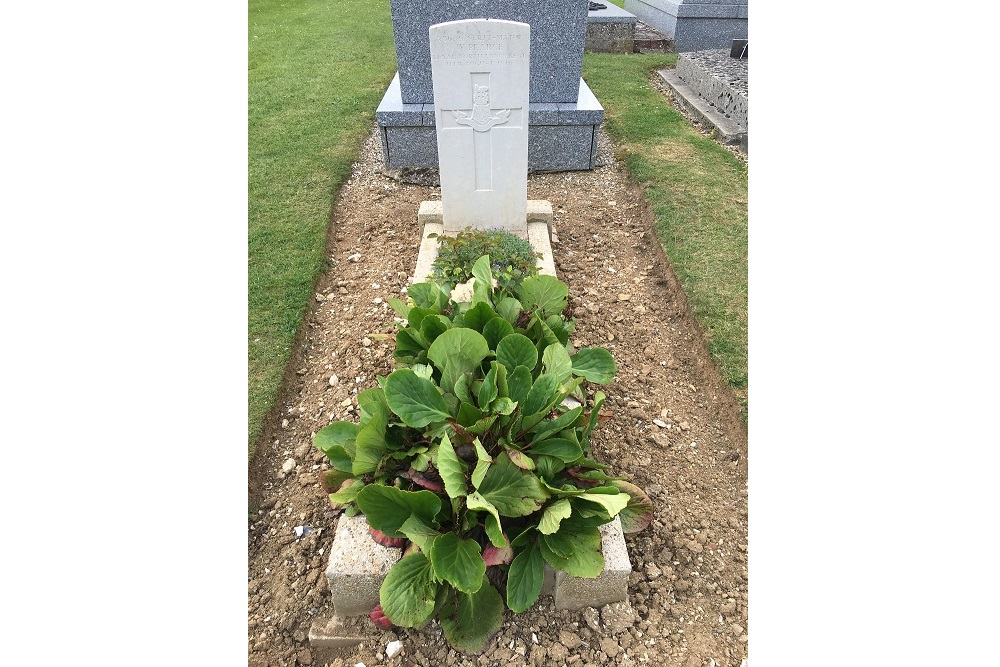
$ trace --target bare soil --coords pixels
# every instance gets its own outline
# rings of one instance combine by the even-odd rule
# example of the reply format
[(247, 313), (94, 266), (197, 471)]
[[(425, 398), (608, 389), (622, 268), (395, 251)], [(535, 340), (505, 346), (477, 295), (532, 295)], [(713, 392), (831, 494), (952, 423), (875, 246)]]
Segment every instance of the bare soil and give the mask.
[[(599, 166), (592, 171), (536, 174), (529, 176), (528, 198), (549, 200), (553, 206), (557, 275), (569, 285), (572, 314), (577, 318), (576, 345), (601, 345), (611, 352), (619, 366), (616, 379), (604, 388), (613, 417), (598, 427), (592, 439), (595, 457), (647, 490), (657, 507), (650, 527), (626, 538), (632, 565), (628, 602), (597, 610), (559, 611), (547, 596), (524, 615), (507, 614), (504, 627), (481, 656), (468, 656), (450, 649), (435, 622), (422, 631), (395, 628), (330, 662), (331, 666), (476, 665), (483, 667), (533, 665), (658, 665), (688, 667), (739, 667), (747, 657), (747, 441), (738, 401), (710, 361), (702, 335), (653, 232), (651, 212), (602, 133)], [(264, 667), (323, 664), (310, 648), (307, 637), (311, 624), (333, 614), (324, 574), (339, 512), (331, 509), (317, 479), (328, 463), (310, 444), (316, 431), (336, 419), (357, 420), (355, 394), (376, 385), (375, 376), (392, 372), (391, 344), (373, 335), (393, 333), (393, 312), (386, 302), (404, 291), (416, 262), (420, 238), (416, 215), (420, 202), (441, 197), (438, 187), (403, 182), (384, 173), (377, 135), (373, 132), (335, 203), (327, 251), (329, 269), (322, 277), (292, 356), (283, 394), (267, 423), (249, 470), (248, 665)], [(392, 658), (385, 657), (386, 643), (399, 639), (404, 649)]]

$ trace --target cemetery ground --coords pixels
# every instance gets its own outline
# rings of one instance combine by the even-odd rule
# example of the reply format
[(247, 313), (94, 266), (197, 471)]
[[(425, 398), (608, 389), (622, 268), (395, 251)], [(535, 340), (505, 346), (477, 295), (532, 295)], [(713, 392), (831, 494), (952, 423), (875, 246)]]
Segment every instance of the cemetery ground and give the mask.
[[(661, 166), (644, 165), (627, 146), (619, 146), (620, 162), (602, 130), (598, 167), (594, 171), (535, 174), (528, 178), (528, 198), (550, 200), (555, 211), (553, 248), (558, 277), (569, 285), (570, 313), (578, 321), (573, 344), (606, 347), (617, 361), (617, 378), (604, 388), (610, 419), (597, 427), (592, 439), (595, 457), (648, 492), (655, 504), (654, 520), (646, 530), (625, 537), (632, 565), (628, 602), (578, 611), (556, 610), (548, 596), (522, 615), (505, 614), (505, 625), (481, 656), (470, 656), (451, 650), (435, 622), (423, 630), (374, 631), (371, 640), (331, 662), (335, 665), (593, 665), (739, 666), (747, 656), (747, 445), (740, 398), (709, 356), (705, 335), (656, 233), (663, 207), (649, 183), (638, 185), (625, 169), (664, 169), (689, 157), (684, 141), (674, 145), (674, 155), (659, 154)], [(420, 237), (415, 215), (421, 201), (440, 197), (435, 186), (393, 179), (382, 170), (378, 137), (373, 131), (336, 200), (325, 255), (327, 264), (317, 283), (278, 398), (278, 415), (267, 422), (250, 466), (248, 654), (251, 667), (322, 664), (306, 640), (312, 622), (332, 614), (324, 572), (339, 512), (330, 508), (317, 476), (329, 464), (311, 444), (314, 433), (335, 419), (357, 420), (356, 392), (375, 386), (375, 376), (392, 372), (393, 312), (386, 301), (401, 294), (415, 266)], [(399, 639), (403, 650), (390, 658), (384, 653), (388, 642)], [(621, 123), (630, 110), (612, 111), (606, 123)]]

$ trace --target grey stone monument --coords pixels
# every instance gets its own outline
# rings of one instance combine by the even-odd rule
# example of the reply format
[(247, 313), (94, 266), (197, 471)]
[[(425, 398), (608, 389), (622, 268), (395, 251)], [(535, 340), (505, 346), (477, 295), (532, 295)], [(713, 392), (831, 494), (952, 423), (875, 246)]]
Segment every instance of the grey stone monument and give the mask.
[(677, 53), (712, 49), (729, 48), (733, 39), (746, 39), (748, 28), (748, 0), (625, 0), (624, 8), (635, 15), (638, 19), (674, 40)]
[(494, 19), (526, 23), (530, 29), (531, 64), (529, 78), (528, 138), (528, 165), (531, 170), (551, 171), (593, 169), (596, 156), (597, 133), (603, 118), (603, 108), (581, 77), (589, 0), (390, 0), (398, 70), (376, 111), (386, 167), (393, 169), (408, 167), (438, 167), (429, 31), (431, 25), (465, 19)]

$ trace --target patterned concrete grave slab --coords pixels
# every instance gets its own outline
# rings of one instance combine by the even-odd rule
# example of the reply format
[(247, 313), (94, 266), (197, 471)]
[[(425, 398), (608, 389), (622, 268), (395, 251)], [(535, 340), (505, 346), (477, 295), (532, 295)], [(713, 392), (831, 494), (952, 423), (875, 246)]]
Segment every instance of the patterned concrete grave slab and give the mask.
[(572, 576), (562, 571), (556, 572), (554, 597), (556, 608), (575, 610), (587, 607), (598, 607), (627, 599), (629, 576), (632, 570), (621, 525), (620, 518), (616, 517), (613, 521), (600, 527), (602, 538), (602, 551), (605, 561), (603, 572), (594, 579), (586, 579)]
[(343, 515), (339, 519), (326, 573), (331, 593), (331, 599), (335, 612), (339, 616), (367, 615), (379, 602), (379, 589), (390, 568), (401, 558), (402, 549), (385, 547), (377, 543), (371, 537), (366, 519), (361, 515), (350, 517)]
[(442, 23), (429, 27), (444, 232), (457, 232), (467, 227), (503, 230), (526, 236), (528, 134), (528, 93), (530, 28), (527, 24), (502, 20), (473, 19)]

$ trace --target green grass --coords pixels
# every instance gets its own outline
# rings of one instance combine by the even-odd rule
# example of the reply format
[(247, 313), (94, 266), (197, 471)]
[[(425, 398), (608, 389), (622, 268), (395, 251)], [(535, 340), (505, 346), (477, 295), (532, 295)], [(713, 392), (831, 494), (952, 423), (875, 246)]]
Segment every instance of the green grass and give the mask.
[(654, 71), (676, 62), (676, 54), (622, 55), (589, 53), (585, 54), (583, 76), (605, 108), (605, 128), (613, 139), (617, 153), (638, 183), (643, 184), (655, 216), (655, 230), (685, 292), (694, 315), (706, 336), (708, 350), (725, 379), (745, 403), (747, 387), (747, 249), (747, 169), (741, 162), (715, 142), (702, 136), (647, 82)]
[(388, 0), (339, 0), (335, 4), (318, 0), (249, 0), (248, 15), (248, 173), (249, 245), (248, 268), (248, 437), (251, 450), (260, 433), (263, 419), (275, 403), (293, 342), (324, 262), (323, 252), (333, 199), (368, 133), (377, 106), (396, 67)]

